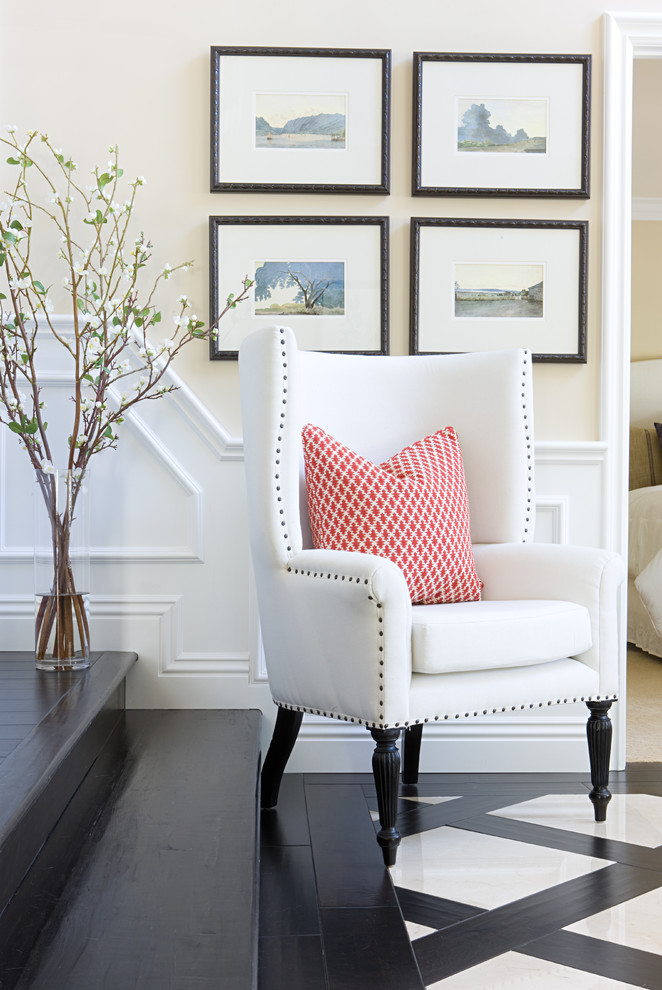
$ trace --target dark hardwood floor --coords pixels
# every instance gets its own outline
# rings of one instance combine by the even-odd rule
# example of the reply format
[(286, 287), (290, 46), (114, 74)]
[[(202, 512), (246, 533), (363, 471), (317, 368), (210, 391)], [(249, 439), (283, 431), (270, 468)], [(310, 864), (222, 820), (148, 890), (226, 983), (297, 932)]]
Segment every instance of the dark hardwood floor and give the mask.
[(588, 774), (421, 775), (419, 785), (402, 788), (399, 823), (404, 837), (394, 871), (385, 872), (371, 814), (377, 807), (371, 775), (284, 775), (278, 809), (262, 812), (259, 990), (420, 990), (424, 987), (487, 990), (520, 984), (532, 987), (644, 987), (662, 990), (662, 764), (638, 764), (612, 776), (612, 800), (606, 825), (593, 824)]
[[(257, 984), (258, 804), (261, 712), (240, 710), (124, 711), (124, 679), (137, 655), (105, 653), (97, 656), (89, 671), (71, 674), (36, 672), (32, 654), (0, 654), (0, 698), (11, 698), (0, 710), (0, 725), (20, 725), (20, 732), (8, 736), (7, 754), (0, 764), (0, 990), (254, 990)], [(25, 722), (11, 722), (18, 713)]]

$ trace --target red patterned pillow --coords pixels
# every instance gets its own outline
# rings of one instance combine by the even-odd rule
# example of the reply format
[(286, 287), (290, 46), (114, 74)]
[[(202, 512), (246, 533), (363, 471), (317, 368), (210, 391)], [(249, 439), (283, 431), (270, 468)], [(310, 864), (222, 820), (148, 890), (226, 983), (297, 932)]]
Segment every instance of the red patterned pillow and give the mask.
[(308, 506), (314, 544), (316, 548), (359, 551), (389, 558), (403, 570), (413, 604), (429, 604), (480, 600), (481, 583), (476, 573), (470, 537), (468, 502), (459, 442), (454, 429), (449, 427), (419, 441), (399, 452), (380, 465), (374, 464), (340, 443), (320, 428), (309, 424), (302, 431)]

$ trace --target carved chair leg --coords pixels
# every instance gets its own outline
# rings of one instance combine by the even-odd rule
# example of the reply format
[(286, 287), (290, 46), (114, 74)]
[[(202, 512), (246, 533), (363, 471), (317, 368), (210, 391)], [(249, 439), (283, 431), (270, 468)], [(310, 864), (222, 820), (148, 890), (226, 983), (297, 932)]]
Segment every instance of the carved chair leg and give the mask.
[(611, 701), (586, 702), (591, 713), (587, 725), (587, 734), (591, 775), (592, 789), (589, 796), (594, 808), (596, 822), (606, 821), (607, 806), (611, 798), (611, 794), (608, 788), (610, 755), (612, 734), (612, 725), (608, 712), (612, 705)]
[(397, 850), (401, 837), (396, 827), (399, 789), (400, 758), (397, 743), (400, 733), (400, 729), (381, 729), (375, 728), (370, 730), (376, 745), (372, 760), (372, 766), (377, 795), (379, 818), (381, 828), (377, 836), (377, 840), (383, 852), (384, 862), (387, 867), (395, 865)]
[(423, 729), (423, 722), (409, 727), (404, 731), (403, 748), (403, 768), (402, 779), (404, 784), (416, 784), (418, 781), (420, 752)]
[(270, 745), (263, 766), (261, 774), (261, 808), (266, 809), (274, 808), (277, 803), (279, 790), (283, 774), (296, 740), (304, 713), (279, 707), (277, 713), (276, 721)]

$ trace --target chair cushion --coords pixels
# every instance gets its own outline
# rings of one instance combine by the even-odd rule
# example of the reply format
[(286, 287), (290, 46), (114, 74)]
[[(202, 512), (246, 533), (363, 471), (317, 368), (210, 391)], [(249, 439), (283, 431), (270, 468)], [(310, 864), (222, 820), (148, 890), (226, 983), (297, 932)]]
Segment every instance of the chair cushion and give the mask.
[(591, 647), (592, 642), (589, 612), (584, 606), (561, 600), (531, 600), (497, 601), (490, 600), (439, 606), (413, 608), (412, 649), (412, 665), (415, 672), (432, 674), (537, 664), (578, 655)]
[(481, 584), (476, 573), (470, 537), (468, 503), (460, 448), (456, 432), (449, 427), (417, 442), (377, 465), (343, 445), (318, 427), (308, 424), (302, 432), (308, 507), (314, 546), (318, 548), (357, 551), (389, 558), (403, 570), (413, 603), (439, 603), (475, 601), (480, 598)]

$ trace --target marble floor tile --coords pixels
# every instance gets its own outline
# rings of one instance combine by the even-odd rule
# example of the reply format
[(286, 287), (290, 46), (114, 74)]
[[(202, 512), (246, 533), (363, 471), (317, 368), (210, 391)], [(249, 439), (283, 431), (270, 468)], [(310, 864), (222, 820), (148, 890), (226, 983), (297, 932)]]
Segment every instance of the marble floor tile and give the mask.
[(662, 797), (646, 794), (614, 794), (609, 804), (606, 823), (596, 823), (593, 819), (592, 809), (587, 796), (576, 794), (554, 794), (537, 798), (491, 812), (495, 816), (616, 840), (653, 848), (662, 845)]
[(399, 848), (396, 865), (390, 870), (393, 883), (397, 886), (489, 909), (532, 894), (607, 866), (607, 861), (445, 826), (418, 834), (404, 837)]
[(428, 985), (427, 990), (560, 990), (564, 988), (571, 990), (630, 990), (633, 985), (569, 968), (558, 964), (532, 958), (516, 952), (509, 952), (484, 963), (463, 971), (436, 983)]
[(660, 969), (662, 973), (662, 888), (658, 888), (624, 903), (584, 919), (568, 927), (569, 931), (660, 955)]

